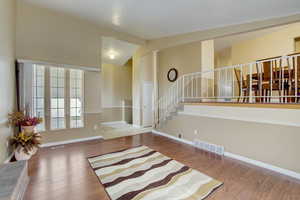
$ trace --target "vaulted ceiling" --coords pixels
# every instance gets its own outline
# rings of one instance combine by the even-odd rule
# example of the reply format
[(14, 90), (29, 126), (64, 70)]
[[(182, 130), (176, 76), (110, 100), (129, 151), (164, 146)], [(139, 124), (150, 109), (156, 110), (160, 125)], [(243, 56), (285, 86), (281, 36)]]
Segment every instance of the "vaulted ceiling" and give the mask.
[(123, 65), (129, 60), (137, 49), (138, 47), (137, 45), (133, 44), (123, 41), (117, 40), (113, 38), (109, 37), (102, 37), (102, 63), (118, 65), (122, 66)]
[(259, 20), (290, 15), (300, 13), (300, 0), (22, 0), (35, 4), (82, 18), (88, 20), (101, 26), (140, 37), (146, 39), (151, 39), (197, 31), (234, 24), (239, 24)]

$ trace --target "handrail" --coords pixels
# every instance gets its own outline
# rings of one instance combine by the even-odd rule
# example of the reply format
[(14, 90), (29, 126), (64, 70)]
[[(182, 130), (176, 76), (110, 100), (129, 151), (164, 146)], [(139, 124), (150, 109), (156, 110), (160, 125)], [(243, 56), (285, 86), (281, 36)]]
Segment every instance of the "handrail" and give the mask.
[[(285, 56), (242, 64), (221, 67), (200, 72), (195, 72), (182, 75), (168, 88), (163, 96), (155, 100), (154, 110), (156, 118), (155, 121), (155, 125), (166, 119), (173, 111), (178, 109), (180, 103), (188, 101), (192, 102), (196, 101), (201, 102), (206, 102), (214, 99), (219, 102), (239, 101), (250, 103), (259, 102), (270, 103), (276, 100), (282, 103), (297, 103), (300, 99), (300, 94), (298, 82), (300, 82), (297, 75), (300, 68), (295, 61), (295, 58), (300, 60), (300, 54), (295, 54), (297, 55)], [(270, 76), (266, 76), (268, 71), (270, 72)], [(240, 77), (238, 78), (236, 72), (238, 72)], [(275, 92), (279, 93), (278, 95), (274, 95)], [(267, 78), (268, 81), (263, 81)]]

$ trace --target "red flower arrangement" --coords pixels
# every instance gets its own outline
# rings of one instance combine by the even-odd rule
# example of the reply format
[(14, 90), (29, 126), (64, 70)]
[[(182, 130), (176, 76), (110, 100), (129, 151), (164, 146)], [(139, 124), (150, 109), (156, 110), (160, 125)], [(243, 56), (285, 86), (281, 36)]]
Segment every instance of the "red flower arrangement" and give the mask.
[(22, 112), (15, 112), (11, 114), (9, 114), (9, 123), (16, 126), (35, 126), (41, 123), (42, 123), (43, 119), (41, 118), (35, 117), (31, 117), (24, 114), (24, 112), (20, 111)]
[(42, 119), (37, 117), (27, 117), (29, 116), (25, 117), (21, 122), (20, 120), (19, 125), (24, 126), (35, 126), (41, 123), (42, 121)]

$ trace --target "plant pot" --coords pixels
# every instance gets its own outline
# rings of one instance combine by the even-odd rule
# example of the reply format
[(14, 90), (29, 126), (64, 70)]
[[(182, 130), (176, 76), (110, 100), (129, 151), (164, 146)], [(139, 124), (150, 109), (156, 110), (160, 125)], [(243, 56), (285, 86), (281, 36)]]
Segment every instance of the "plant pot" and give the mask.
[(35, 126), (21, 126), (21, 130), (25, 132), (30, 133), (35, 131)]
[(16, 160), (20, 161), (21, 160), (28, 160), (37, 152), (38, 148), (37, 147), (33, 148), (27, 155), (24, 151), (24, 148), (22, 147), (18, 147), (20, 148), (17, 148), (15, 152), (15, 156)]

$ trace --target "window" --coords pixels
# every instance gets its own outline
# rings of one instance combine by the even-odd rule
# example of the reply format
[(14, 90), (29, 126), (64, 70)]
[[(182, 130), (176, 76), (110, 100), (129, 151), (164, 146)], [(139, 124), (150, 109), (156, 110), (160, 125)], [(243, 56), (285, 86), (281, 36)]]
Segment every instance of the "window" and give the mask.
[(83, 127), (83, 117), (82, 113), (83, 101), (82, 87), (83, 79), (83, 74), (81, 70), (70, 70), (70, 127), (73, 128)]
[[(33, 65), (32, 86), (33, 90), (32, 95), (32, 107), (33, 115), (45, 119), (45, 89), (45, 67), (40, 65)], [(43, 120), (43, 123), (42, 123), (37, 126), (37, 130), (40, 131), (44, 131), (45, 129), (45, 120)]]
[(27, 109), (31, 108), (31, 112), (33, 116), (39, 117), (43, 118), (43, 123), (37, 126), (37, 131), (44, 131), (71, 128), (79, 128), (84, 126), (84, 89), (83, 85), (84, 79), (84, 71), (80, 70), (63, 68), (64, 67), (36, 64), (25, 65), (21, 71), (24, 84), (22, 84), (23, 97), (21, 99), (22, 108)]
[(66, 128), (65, 119), (65, 68), (50, 67), (50, 94), (51, 98), (50, 103), (50, 112), (51, 118), (50, 123), (51, 129), (61, 129)]

